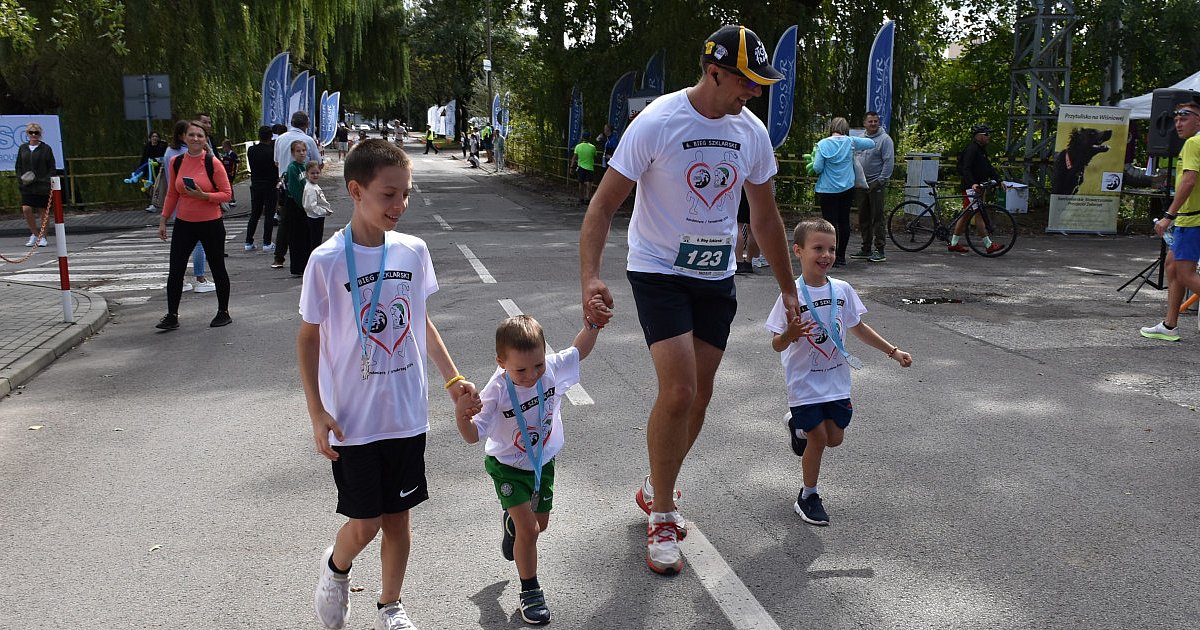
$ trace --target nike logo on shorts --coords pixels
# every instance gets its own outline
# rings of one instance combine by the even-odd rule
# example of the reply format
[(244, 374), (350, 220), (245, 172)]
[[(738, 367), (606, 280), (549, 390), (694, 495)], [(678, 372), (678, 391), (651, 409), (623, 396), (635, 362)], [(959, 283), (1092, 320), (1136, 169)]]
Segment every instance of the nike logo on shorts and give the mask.
[(399, 491), (399, 497), (402, 498), (406, 497), (418, 490), (419, 486), (411, 489), (407, 491)]

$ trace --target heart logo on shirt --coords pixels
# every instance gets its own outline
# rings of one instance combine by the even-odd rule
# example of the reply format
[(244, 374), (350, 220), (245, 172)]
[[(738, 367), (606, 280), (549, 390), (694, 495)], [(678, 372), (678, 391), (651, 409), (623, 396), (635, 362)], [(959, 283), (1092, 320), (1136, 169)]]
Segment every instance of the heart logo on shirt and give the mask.
[[(382, 308), (376, 310), (374, 319), (370, 324), (368, 338), (383, 349), (390, 355), (403, 343), (410, 330), (409, 304), (407, 300), (401, 296), (397, 296)], [(361, 319), (365, 319), (366, 313), (370, 305), (364, 305), (361, 314)], [(386, 340), (393, 334), (397, 335), (395, 341), (389, 346)]]
[[(814, 328), (813, 335), (806, 338), (811, 347), (813, 348), (826, 359), (830, 359), (836, 351), (836, 346), (832, 344), (832, 341), (822, 328)], [(832, 347), (828, 352), (821, 347), (828, 341)]]
[(707, 207), (711, 209), (722, 197), (733, 189), (738, 180), (737, 168), (726, 160), (711, 166), (704, 162), (696, 162), (689, 169), (687, 173), (688, 186), (696, 196), (704, 202)]

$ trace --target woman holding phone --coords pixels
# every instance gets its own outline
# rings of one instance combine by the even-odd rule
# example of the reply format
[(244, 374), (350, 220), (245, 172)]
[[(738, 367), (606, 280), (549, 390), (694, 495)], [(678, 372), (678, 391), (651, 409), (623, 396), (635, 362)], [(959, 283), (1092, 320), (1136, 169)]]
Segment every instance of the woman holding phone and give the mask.
[[(170, 182), (174, 181), (171, 171), (175, 158), (188, 152), (185, 140), (185, 134), (190, 123), (186, 120), (181, 120), (176, 122), (173, 128), (172, 138), (167, 147), (162, 158), (164, 163), (161, 176), (165, 185), (157, 204), (161, 206), (168, 217), (173, 216), (174, 209), (167, 210), (165, 189), (170, 189)], [(205, 277), (205, 256), (202, 244), (197, 243), (192, 255), (193, 271), (196, 283), (194, 288), (196, 293), (205, 293), (215, 291), (215, 285)], [(193, 285), (185, 281), (182, 287), (182, 292), (193, 291)]]
[[(220, 204), (232, 200), (232, 190), (224, 167), (218, 159), (207, 153), (208, 139), (206, 130), (196, 121), (187, 122), (184, 136), (187, 150), (178, 169), (174, 168), (174, 158), (169, 164), (169, 186), (159, 229), (159, 239), (167, 240), (167, 221), (173, 209), (176, 217), (170, 240), (170, 254), (167, 287), (168, 312), (155, 327), (169, 331), (179, 327), (178, 310), (188, 257), (197, 243), (203, 244), (208, 264), (212, 271), (218, 302), (217, 313), (210, 323), (212, 327), (226, 326), (232, 321), (228, 313), (230, 284), (224, 257), (225, 231)], [(208, 172), (210, 164), (212, 169), (211, 177)]]

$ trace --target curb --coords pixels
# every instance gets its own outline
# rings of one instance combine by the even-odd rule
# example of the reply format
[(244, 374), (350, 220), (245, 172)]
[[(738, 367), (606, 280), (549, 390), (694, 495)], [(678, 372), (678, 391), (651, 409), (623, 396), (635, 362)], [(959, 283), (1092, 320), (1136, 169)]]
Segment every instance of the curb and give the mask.
[[(69, 221), (73, 217), (67, 216), (67, 237), (73, 235), (118, 232), (141, 228), (154, 227), (158, 226), (157, 214), (146, 213), (147, 222), (129, 221), (124, 223), (114, 222), (89, 224), (85, 223), (72, 225)], [(15, 228), (0, 227), (0, 237), (25, 237), (28, 233), (28, 229), (22, 226)], [(234, 219), (245, 218), (249, 216), (249, 211), (239, 211), (241, 210), (225, 214), (225, 219)], [(53, 236), (53, 222), (47, 229), (47, 236)], [(126, 211), (111, 211), (115, 212), (128, 212)]]
[(0, 398), (5, 397), (29, 380), (43, 369), (81, 343), (101, 330), (109, 320), (110, 316), (106, 300), (98, 295), (82, 291), (71, 291), (81, 304), (85, 302), (89, 304), (85, 314), (68, 327), (43, 342), (6, 368), (0, 371)]

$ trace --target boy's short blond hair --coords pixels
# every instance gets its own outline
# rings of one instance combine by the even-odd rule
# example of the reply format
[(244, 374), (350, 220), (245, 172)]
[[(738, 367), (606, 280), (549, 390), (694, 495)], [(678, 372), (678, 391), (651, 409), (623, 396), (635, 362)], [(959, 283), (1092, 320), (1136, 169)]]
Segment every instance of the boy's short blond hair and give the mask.
[(403, 168), (411, 168), (411, 161), (407, 154), (399, 147), (392, 143), (380, 139), (374, 138), (361, 141), (347, 154), (344, 164), (344, 180), (347, 185), (352, 181), (357, 181), (360, 186), (368, 186), (381, 168), (396, 166)]
[(309, 160), (305, 165), (305, 172), (315, 167), (320, 171), (323, 170), (321, 162), (313, 160)]
[(806, 238), (809, 233), (826, 233), (836, 235), (836, 229), (830, 222), (823, 218), (817, 217), (810, 217), (800, 221), (794, 229), (793, 236), (793, 244), (804, 247)]
[(496, 353), (498, 358), (505, 359), (509, 350), (522, 351), (539, 350), (544, 351), (545, 345), (544, 332), (541, 326), (533, 317), (522, 314), (505, 319), (498, 326), (496, 332)]

